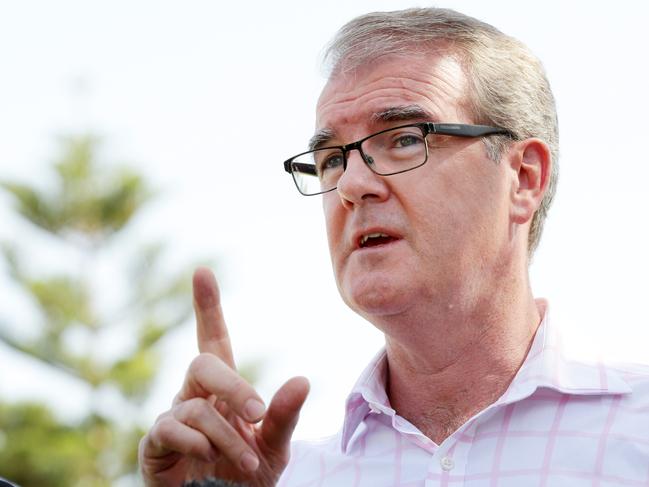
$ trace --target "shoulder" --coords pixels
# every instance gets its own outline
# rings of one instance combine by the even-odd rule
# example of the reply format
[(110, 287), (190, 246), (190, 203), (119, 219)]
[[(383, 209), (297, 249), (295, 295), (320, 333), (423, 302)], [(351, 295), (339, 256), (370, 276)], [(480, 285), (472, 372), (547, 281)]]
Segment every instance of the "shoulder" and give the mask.
[(614, 377), (627, 386), (627, 392), (619, 394), (614, 394), (604, 398), (600, 404), (603, 413), (602, 424), (603, 428), (602, 433), (611, 435), (611, 439), (620, 442), (631, 442), (645, 445), (649, 444), (649, 365), (622, 363), (608, 363), (604, 365), (608, 377)]
[(635, 382), (649, 382), (649, 364), (628, 363), (608, 362), (604, 366), (609, 370), (619, 375), (623, 379), (631, 384)]
[(624, 395), (622, 401), (626, 403), (631, 403), (639, 407), (643, 405), (647, 406), (647, 412), (649, 412), (649, 365), (645, 364), (619, 363), (607, 363), (605, 366), (608, 372), (620, 378), (631, 389), (630, 393)]
[(606, 362), (602, 365), (606, 370), (608, 374), (612, 374), (620, 379), (632, 389), (632, 394), (637, 396), (649, 393), (649, 364), (630, 363), (610, 362)]
[(341, 463), (345, 463), (345, 457), (341, 450), (341, 432), (334, 435), (313, 440), (297, 440), (291, 442), (291, 452), (289, 462), (287, 466), (279, 480), (278, 487), (287, 487), (297, 485), (317, 485), (324, 464), (330, 466), (334, 464), (340, 466)]
[(315, 439), (303, 440), (296, 440), (291, 442), (291, 459), (296, 458), (305, 457), (313, 454), (328, 453), (335, 453), (340, 451), (341, 446), (341, 432), (336, 433), (336, 434)]

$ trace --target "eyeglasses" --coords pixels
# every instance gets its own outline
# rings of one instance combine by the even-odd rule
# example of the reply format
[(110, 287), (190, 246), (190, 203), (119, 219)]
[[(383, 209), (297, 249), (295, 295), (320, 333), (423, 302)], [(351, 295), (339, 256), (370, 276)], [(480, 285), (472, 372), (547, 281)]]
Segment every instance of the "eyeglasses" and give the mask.
[(388, 176), (403, 173), (417, 168), (427, 163), (429, 152), (428, 134), (464, 137), (482, 137), (490, 135), (504, 135), (513, 136), (511, 132), (502, 128), (480, 125), (423, 122), (400, 126), (381, 131), (346, 145), (319, 148), (301, 153), (284, 161), (284, 170), (291, 174), (299, 192), (306, 196), (321, 194), (336, 189), (339, 180), (347, 166), (349, 151), (358, 150), (364, 163), (377, 175)]

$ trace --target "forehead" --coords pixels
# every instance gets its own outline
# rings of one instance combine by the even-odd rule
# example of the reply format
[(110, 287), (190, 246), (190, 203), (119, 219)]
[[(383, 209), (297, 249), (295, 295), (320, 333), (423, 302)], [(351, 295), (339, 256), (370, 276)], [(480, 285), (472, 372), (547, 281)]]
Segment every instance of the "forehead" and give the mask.
[(469, 122), (465, 108), (466, 78), (461, 65), (455, 57), (446, 53), (431, 53), (411, 56), (388, 56), (345, 73), (334, 76), (328, 81), (318, 101), (316, 115), (316, 126), (318, 131), (346, 132), (356, 128), (361, 131), (368, 130), (381, 121), (376, 115), (394, 107), (411, 106), (419, 106), (433, 121), (454, 122)]

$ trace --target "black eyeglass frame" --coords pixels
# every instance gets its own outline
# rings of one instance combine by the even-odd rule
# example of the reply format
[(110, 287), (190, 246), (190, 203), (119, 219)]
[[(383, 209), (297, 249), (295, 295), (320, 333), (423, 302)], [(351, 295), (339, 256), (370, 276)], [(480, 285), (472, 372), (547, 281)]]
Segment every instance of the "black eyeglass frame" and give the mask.
[[(292, 168), (297, 168), (301, 172), (317, 176), (316, 165), (294, 162), (294, 159), (313, 152), (326, 149), (339, 149), (343, 155), (343, 173), (347, 168), (347, 154), (353, 150), (358, 150), (365, 164), (376, 174), (382, 176), (389, 176), (407, 172), (422, 166), (427, 162), (429, 153), (426, 135), (435, 134), (470, 138), (471, 137), (482, 137), (492, 135), (504, 135), (514, 138), (514, 133), (504, 128), (482, 125), (447, 123), (419, 122), (393, 127), (374, 133), (359, 140), (345, 145), (335, 146), (327, 146), (299, 153), (283, 162), (285, 171), (290, 174), (300, 194), (307, 196), (313, 196), (326, 193), (335, 190), (337, 186), (321, 192), (305, 194), (301, 190)], [(380, 134), (402, 128), (415, 127), (420, 129), (425, 142), (426, 157), (422, 163), (397, 172), (384, 173), (378, 172), (361, 148), (361, 144), (365, 141)]]

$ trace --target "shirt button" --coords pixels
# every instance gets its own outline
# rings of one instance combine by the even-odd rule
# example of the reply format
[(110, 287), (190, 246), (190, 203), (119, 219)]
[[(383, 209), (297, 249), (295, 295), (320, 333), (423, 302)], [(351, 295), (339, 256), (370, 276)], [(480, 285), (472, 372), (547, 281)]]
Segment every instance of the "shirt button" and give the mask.
[(449, 471), (453, 469), (454, 467), (454, 462), (452, 458), (445, 456), (440, 461), (441, 468), (445, 471)]

